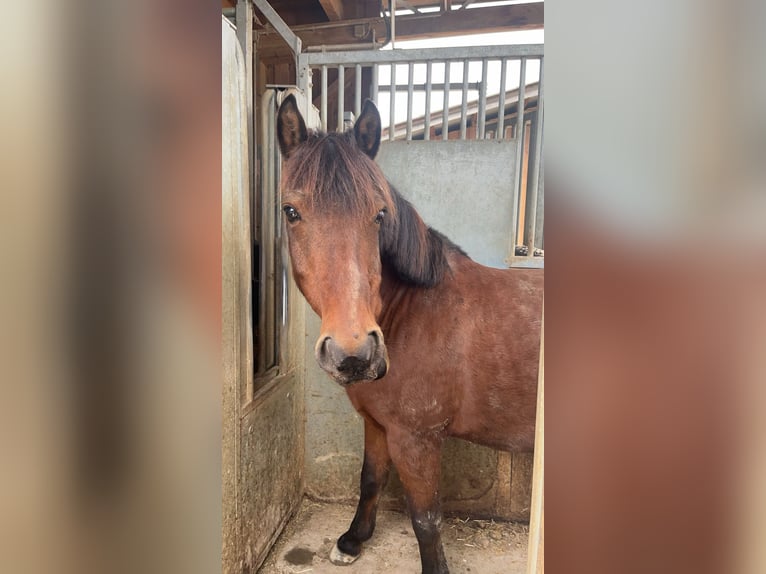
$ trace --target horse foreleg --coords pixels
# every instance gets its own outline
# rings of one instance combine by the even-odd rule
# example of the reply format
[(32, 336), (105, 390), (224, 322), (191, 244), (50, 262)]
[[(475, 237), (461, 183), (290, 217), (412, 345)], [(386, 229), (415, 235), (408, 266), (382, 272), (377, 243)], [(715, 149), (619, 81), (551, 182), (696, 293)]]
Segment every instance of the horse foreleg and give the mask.
[(390, 464), (390, 458), (386, 438), (385, 431), (373, 421), (365, 417), (365, 451), (360, 483), (360, 498), (356, 513), (348, 531), (340, 537), (330, 556), (332, 562), (336, 564), (350, 564), (358, 558), (361, 552), (362, 543), (371, 537), (375, 528), (377, 508), (381, 493), (387, 481)]
[(413, 527), (419, 546), (423, 574), (448, 574), (448, 568), (440, 536), (440, 527), (442, 519), (438, 492), (439, 486), (442, 439), (438, 437), (418, 436), (404, 432), (389, 431), (388, 435), (389, 451), (406, 493)]

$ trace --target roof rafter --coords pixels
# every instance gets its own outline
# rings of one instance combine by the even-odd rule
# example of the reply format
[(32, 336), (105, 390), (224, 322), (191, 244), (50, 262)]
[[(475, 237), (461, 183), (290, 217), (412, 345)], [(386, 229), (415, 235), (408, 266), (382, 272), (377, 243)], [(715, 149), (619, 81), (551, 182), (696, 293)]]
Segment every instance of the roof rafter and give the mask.
[(343, 20), (344, 16), (344, 7), (343, 0), (318, 0), (324, 11), (331, 21), (336, 21)]

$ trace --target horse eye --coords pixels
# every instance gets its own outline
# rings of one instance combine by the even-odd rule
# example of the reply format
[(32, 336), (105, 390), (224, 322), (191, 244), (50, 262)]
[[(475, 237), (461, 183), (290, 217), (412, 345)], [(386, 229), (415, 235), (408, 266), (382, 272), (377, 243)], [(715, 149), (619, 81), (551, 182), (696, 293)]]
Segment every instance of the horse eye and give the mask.
[(387, 211), (384, 207), (384, 209), (380, 210), (376, 216), (374, 220), (376, 224), (380, 224), (383, 220), (386, 212)]
[(301, 217), (297, 210), (292, 206), (286, 205), (282, 208), (287, 218), (288, 222), (292, 223), (296, 222), (301, 219)]

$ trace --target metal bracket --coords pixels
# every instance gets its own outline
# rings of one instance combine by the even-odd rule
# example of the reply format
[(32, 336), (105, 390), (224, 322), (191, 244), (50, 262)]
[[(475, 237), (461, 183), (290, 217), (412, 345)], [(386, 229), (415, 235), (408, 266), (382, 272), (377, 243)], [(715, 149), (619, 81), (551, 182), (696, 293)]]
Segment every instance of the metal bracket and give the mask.
[(294, 33), (279, 15), (272, 7), (267, 0), (253, 0), (254, 5), (261, 11), (268, 21), (280, 35), (293, 52), (296, 58), (302, 52), (302, 43), (300, 38), (294, 34)]

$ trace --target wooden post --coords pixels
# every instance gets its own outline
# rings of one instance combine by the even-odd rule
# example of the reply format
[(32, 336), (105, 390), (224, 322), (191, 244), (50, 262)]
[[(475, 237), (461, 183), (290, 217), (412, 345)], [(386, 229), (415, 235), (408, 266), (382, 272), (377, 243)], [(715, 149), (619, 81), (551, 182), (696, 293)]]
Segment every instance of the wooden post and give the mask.
[(535, 444), (530, 524), (528, 547), (527, 574), (543, 574), (544, 570), (544, 307), (543, 310), (539, 365)]

